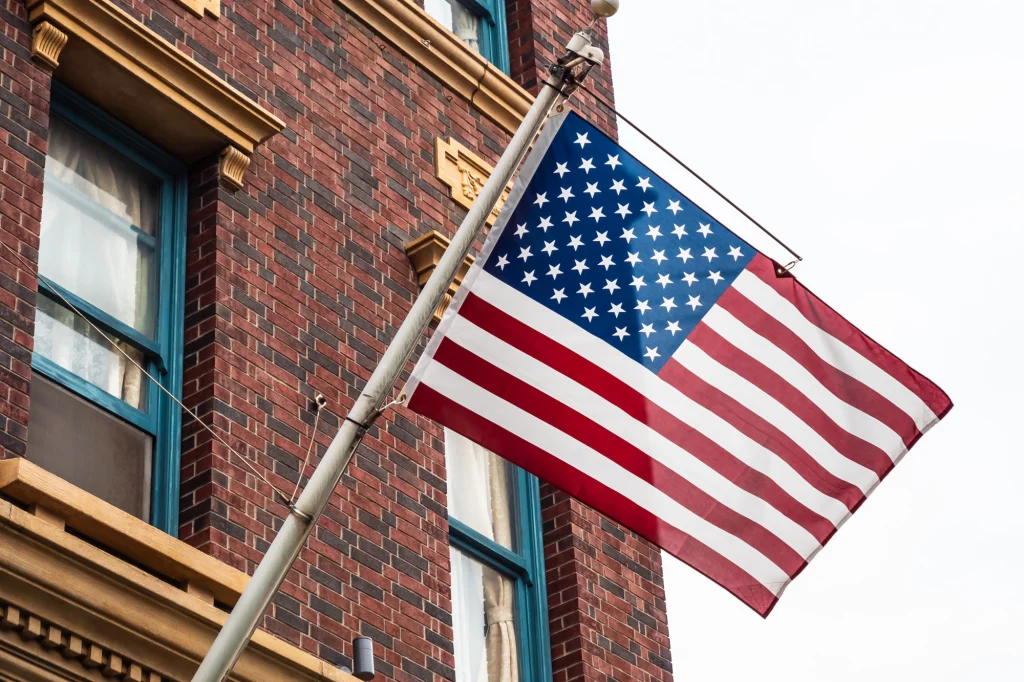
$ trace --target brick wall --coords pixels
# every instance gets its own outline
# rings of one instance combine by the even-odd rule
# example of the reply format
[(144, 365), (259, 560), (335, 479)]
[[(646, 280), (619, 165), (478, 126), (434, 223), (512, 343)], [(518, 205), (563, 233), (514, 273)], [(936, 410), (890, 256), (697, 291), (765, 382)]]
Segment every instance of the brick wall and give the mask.
[[(190, 168), (186, 300), (184, 400), (278, 487), (291, 492), (311, 439), (317, 443), (308, 475), (414, 301), (417, 284), (402, 245), (433, 229), (450, 235), (464, 215), (434, 174), (434, 140), (452, 136), (494, 164), (508, 139), (506, 132), (331, 0), (223, 0), (221, 18), (197, 18), (175, 0), (116, 0), (123, 9), (285, 121), (287, 128), (256, 152), (241, 191), (231, 194), (217, 184), (215, 158)], [(375, 639), (378, 671), (385, 680), (431, 682), (454, 679), (446, 490), (442, 435), (439, 426), (401, 409), (387, 412), (370, 432), (264, 622), (265, 629), (337, 665), (349, 665), (352, 638), (359, 633)], [(545, 490), (545, 528), (556, 680), (669, 680), (666, 621), (659, 554), (646, 544), (555, 489)], [(182, 438), (180, 538), (242, 570), (253, 571), (287, 511), (230, 451), (186, 418)], [(38, 240), (50, 75), (29, 62), (29, 36), (21, 0), (7, 0), (0, 81), (0, 153), (4, 160), (0, 235), (34, 262)], [(0, 376), (3, 380), (0, 444), (5, 454), (24, 454), (35, 278), (8, 254), (0, 252)], [(533, 91), (579, 21), (571, 15), (589, 4), (584, 0), (508, 1), (514, 78)], [(580, 110), (614, 135), (615, 119), (582, 95)], [(320, 392), (329, 402), (314, 432), (313, 397)], [(613, 96), (607, 68), (592, 83), (607, 99)]]
[[(50, 75), (31, 61), (31, 33), (24, 4), (19, 0), (3, 0), (0, 4), (0, 21), (4, 29), (0, 39), (0, 239), (4, 246), (0, 247), (0, 458), (25, 455), (26, 448), (37, 276), (35, 267), (27, 267), (38, 260), (43, 178), (49, 110)], [(11, 248), (23, 258), (12, 255)]]

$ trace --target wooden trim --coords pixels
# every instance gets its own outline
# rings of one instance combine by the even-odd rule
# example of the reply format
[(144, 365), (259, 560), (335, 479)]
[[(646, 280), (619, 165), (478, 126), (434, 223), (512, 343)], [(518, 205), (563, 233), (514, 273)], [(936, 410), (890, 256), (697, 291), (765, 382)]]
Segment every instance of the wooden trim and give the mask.
[[(437, 137), (436, 142), (435, 166), (436, 176), (451, 189), (453, 199), (460, 205), (468, 210), (472, 206), (493, 170), (491, 166), (465, 146), (453, 139), (445, 140)], [(511, 182), (505, 189), (487, 221), (487, 225), (493, 225), (511, 190)]]
[[(451, 241), (436, 231), (432, 231), (404, 245), (406, 254), (415, 269), (420, 287), (426, 284)], [(457, 290), (474, 261), (474, 257), (468, 255), (434, 314), (434, 319), (439, 321), (447, 310)]]
[(500, 70), (460, 41), (456, 36), (427, 14), (424, 9), (411, 0), (334, 0), (339, 4), (405, 53), (416, 62), (510, 133), (516, 131), (533, 101), (533, 97)]
[[(157, 577), (35, 517), (4, 499), (0, 499), (0, 669), (15, 658), (22, 673), (17, 679), (103, 679), (80, 667), (77, 675), (67, 665), (115, 669), (162, 671), (150, 677), (151, 682), (190, 680), (228, 614)], [(230, 677), (239, 682), (355, 682), (355, 678), (262, 630), (257, 630)], [(59, 646), (51, 630), (58, 627), (61, 637)], [(43, 676), (60, 670), (61, 678)]]
[(219, 602), (234, 605), (248, 581), (248, 576), (137, 518), (78, 488), (22, 458), (0, 461), (0, 493), (23, 504), (46, 509), (51, 526), (56, 519), (62, 519), (67, 527), (159, 574), (183, 584), (194, 584), (211, 593)]
[(250, 100), (108, 0), (26, 0), (30, 20), (34, 26), (46, 22), (69, 36), (68, 42), (61, 52), (55, 76), (164, 148), (172, 150), (184, 161), (190, 162), (215, 154), (230, 145), (249, 155), (256, 145), (283, 129), (285, 124), (275, 116)]

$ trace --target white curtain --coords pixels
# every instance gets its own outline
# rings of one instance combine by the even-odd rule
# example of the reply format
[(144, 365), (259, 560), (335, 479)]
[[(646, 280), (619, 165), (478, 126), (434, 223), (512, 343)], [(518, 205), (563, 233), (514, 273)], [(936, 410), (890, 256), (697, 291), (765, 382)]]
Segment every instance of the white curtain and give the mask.
[(480, 37), (481, 19), (464, 5), (457, 0), (452, 0), (452, 30), (459, 39), (476, 52), (480, 53)]
[[(156, 250), (140, 246), (138, 232), (155, 237), (158, 210), (152, 176), (96, 139), (55, 117), (51, 126), (45, 179), (39, 263), (40, 273), (115, 318), (152, 337), (156, 318), (151, 282), (157, 266)], [(36, 332), (38, 350), (52, 360), (138, 408), (142, 394), (142, 373), (70, 311), (58, 305), (41, 306)]]
[[(515, 585), (513, 580), (458, 553), (453, 551), (453, 601), (458, 611), (456, 618), (463, 631), (456, 631), (457, 682), (518, 682), (519, 672), (515, 625)], [(514, 508), (510, 495), (509, 469), (507, 463), (496, 455), (452, 431), (446, 429), (445, 436), (449, 485), (449, 511), (451, 516), (504, 547), (513, 549)]]

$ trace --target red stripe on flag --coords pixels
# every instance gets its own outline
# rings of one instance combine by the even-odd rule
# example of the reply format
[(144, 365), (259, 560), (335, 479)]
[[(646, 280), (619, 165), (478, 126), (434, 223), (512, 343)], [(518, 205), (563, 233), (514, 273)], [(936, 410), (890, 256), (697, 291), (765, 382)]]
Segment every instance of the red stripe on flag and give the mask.
[(777, 455), (792, 467), (817, 490), (840, 501), (852, 512), (864, 499), (864, 494), (858, 487), (832, 474), (791, 439), (777, 428), (720, 390), (704, 381), (674, 359), (670, 359), (660, 372), (660, 376), (668, 383), (693, 400), (703, 405), (756, 442)]
[[(595, 393), (693, 455), (744, 490), (759, 497), (807, 530), (821, 543), (836, 529), (830, 521), (797, 501), (770, 478), (750, 467), (701, 433), (648, 399), (641, 393), (605, 370), (509, 315), (471, 292), (462, 303), (458, 314), (479, 327)], [(796, 471), (820, 491), (850, 506), (846, 483), (835, 478), (802, 450), (796, 448), (784, 457)], [(756, 434), (755, 442), (763, 441), (762, 434)]]
[(528, 470), (653, 542), (722, 586), (762, 616), (767, 616), (778, 599), (750, 575), (699, 541), (668, 524), (646, 510), (634, 501), (586, 476), (556, 457), (487, 420), (436, 391), (422, 382), (415, 392), (410, 403), (410, 409), (443, 423), (467, 438), (490, 450), (500, 454), (514, 464)]
[(808, 321), (841, 341), (901, 383), (927, 404), (940, 420), (952, 407), (952, 402), (940, 388), (862, 332), (822, 301), (794, 278), (787, 276), (777, 277), (774, 262), (759, 253), (747, 266), (747, 270), (756, 275), (797, 308)]
[(783, 541), (756, 522), (740, 514), (714, 498), (636, 446), (545, 393), (486, 361), (447, 337), (435, 351), (434, 360), (498, 397), (543, 421), (588, 447), (659, 490), (698, 516), (742, 540), (765, 556), (793, 578), (807, 564), (803, 557)]
[(921, 436), (913, 419), (894, 404), (871, 388), (824, 361), (801, 339), (793, 331), (757, 306), (734, 288), (729, 288), (719, 299), (717, 303), (749, 328), (772, 343), (800, 364), (833, 394), (841, 400), (880, 421), (898, 434), (907, 446)]
[(880, 480), (893, 468), (893, 461), (882, 449), (839, 427), (820, 407), (776, 373), (722, 337), (702, 321), (695, 328), (688, 337), (686, 343), (693, 343), (715, 360), (767, 393), (815, 431), (845, 457), (875, 472)]

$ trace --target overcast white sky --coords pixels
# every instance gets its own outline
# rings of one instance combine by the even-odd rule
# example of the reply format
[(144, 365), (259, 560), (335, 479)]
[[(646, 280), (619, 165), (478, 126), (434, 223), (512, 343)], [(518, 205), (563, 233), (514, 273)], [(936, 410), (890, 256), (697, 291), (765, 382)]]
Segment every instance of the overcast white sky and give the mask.
[[(725, 592), (674, 559), (665, 558), (676, 679), (718, 682), (761, 680), (795, 682), (1024, 680), (1024, 525), (1021, 508), (1024, 462), (1018, 429), (1022, 362), (1021, 248), (1024, 244), (1024, 1), (1012, 0), (622, 0), (623, 8), (611, 22), (612, 60), (619, 106), (805, 256), (795, 274), (835, 308), (947, 390), (957, 407), (926, 436), (785, 594), (766, 622)], [(622, 126), (622, 142), (742, 236), (781, 261), (786, 255)]]

